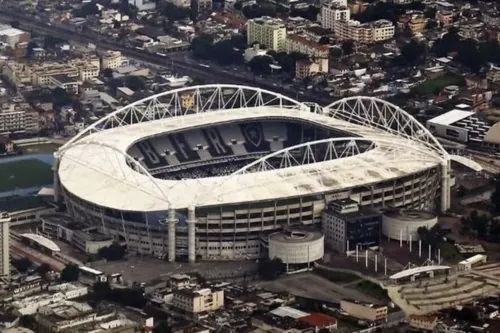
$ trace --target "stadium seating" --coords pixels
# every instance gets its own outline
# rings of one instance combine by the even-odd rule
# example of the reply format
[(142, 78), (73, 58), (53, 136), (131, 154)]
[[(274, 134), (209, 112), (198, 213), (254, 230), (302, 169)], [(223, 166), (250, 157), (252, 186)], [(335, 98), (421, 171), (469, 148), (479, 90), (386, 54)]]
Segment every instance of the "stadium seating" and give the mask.
[(221, 176), (229, 174), (243, 167), (252, 161), (268, 154), (301, 143), (305, 136), (320, 139), (333, 134), (320, 129), (315, 129), (307, 125), (272, 121), (265, 121), (223, 125), (199, 129), (194, 129), (184, 132), (155, 137), (136, 143), (127, 152), (158, 178), (167, 179), (176, 179)]

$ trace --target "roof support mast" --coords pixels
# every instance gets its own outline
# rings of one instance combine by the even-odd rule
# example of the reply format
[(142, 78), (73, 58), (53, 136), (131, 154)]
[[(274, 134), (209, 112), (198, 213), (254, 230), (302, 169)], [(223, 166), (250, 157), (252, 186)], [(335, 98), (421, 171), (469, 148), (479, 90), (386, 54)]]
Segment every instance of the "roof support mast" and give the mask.
[(188, 217), (187, 221), (188, 227), (188, 262), (193, 264), (196, 260), (196, 224), (195, 207), (191, 205), (188, 209)]
[(174, 262), (176, 257), (176, 225), (177, 221), (176, 217), (176, 213), (174, 209), (170, 208), (168, 211), (168, 222), (167, 220), (168, 226), (168, 261), (170, 262)]
[(60, 199), (60, 184), (58, 175), (59, 161), (59, 156), (58, 152), (54, 152), (53, 156), (54, 158), (53, 164), (52, 167), (53, 173), (54, 197), (54, 201), (56, 204), (59, 203)]
[(440, 208), (441, 212), (446, 212), (450, 207), (450, 158), (446, 158), (442, 160), (441, 165), (441, 206)]

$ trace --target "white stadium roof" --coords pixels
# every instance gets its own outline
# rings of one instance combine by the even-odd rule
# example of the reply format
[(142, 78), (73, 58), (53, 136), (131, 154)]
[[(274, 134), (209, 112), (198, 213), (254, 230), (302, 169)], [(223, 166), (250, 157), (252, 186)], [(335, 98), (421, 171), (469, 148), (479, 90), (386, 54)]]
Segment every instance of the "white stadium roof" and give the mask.
[[(163, 211), (169, 208), (182, 209), (191, 206), (203, 207), (320, 194), (382, 181), (416, 173), (439, 165), (443, 160), (443, 149), (431, 135), (418, 123), (411, 136), (391, 133), (389, 128), (393, 121), (405, 130), (417, 122), (402, 111), (388, 109), (390, 104), (376, 99), (378, 105), (360, 108), (362, 114), (357, 116), (345, 105), (332, 105), (323, 110), (331, 113), (311, 112), (307, 106), (280, 95), (275, 95), (280, 105), (266, 105), (261, 101), (261, 106), (225, 108), (207, 107), (207, 111), (163, 118), (101, 130), (96, 122), (89, 133), (83, 133), (64, 146), (59, 152), (60, 160), (58, 170), (60, 182), (68, 192), (86, 201), (99, 206), (126, 211)], [(206, 127), (226, 123), (266, 119), (283, 119), (303, 121), (348, 132), (355, 136), (366, 137), (375, 143), (375, 148), (360, 154), (343, 158), (287, 168), (251, 173), (242, 172), (229, 176), (176, 180), (155, 179), (126, 153), (133, 144), (146, 138), (199, 127)], [(389, 113), (394, 111), (394, 116), (384, 123), (375, 124), (374, 116), (368, 112)], [(221, 95), (228, 90), (254, 89), (259, 94), (263, 91), (256, 88), (216, 85)], [(204, 87), (197, 86), (178, 89), (172, 93), (180, 94), (189, 91), (197, 98), (196, 93)], [(128, 108), (135, 108), (139, 102), (158, 109), (157, 102), (154, 98), (134, 103)], [(142, 172), (135, 171), (126, 164), (132, 160)], [(334, 107), (338, 117), (331, 114)]]
[[(415, 151), (407, 148), (399, 150), (400, 155), (391, 157), (387, 152), (399, 142), (403, 146), (408, 145), (421, 150), (425, 148), (407, 139), (396, 137), (390, 134), (316, 114), (294, 110), (286, 110), (286, 114), (278, 108), (265, 107), (261, 108), (231, 110), (189, 115), (178, 118), (170, 118), (133, 125), (135, 130), (128, 127), (120, 127), (96, 133), (84, 138), (65, 153), (60, 165), (59, 174), (61, 181), (70, 192), (84, 200), (110, 208), (135, 211), (155, 211), (167, 209), (162, 192), (166, 194), (174, 208), (186, 208), (191, 205), (204, 206), (252, 201), (260, 201), (319, 193), (371, 183), (377, 182), (430, 168), (439, 163), (437, 154), (434, 160), (428, 157), (416, 163)], [(142, 139), (171, 131), (243, 120), (268, 119), (272, 117), (306, 120), (315, 123), (344, 129), (363, 136), (368, 136), (388, 141), (372, 151), (347, 158), (323, 162), (337, 172), (326, 175), (322, 174), (312, 179), (310, 175), (298, 175), (282, 169), (264, 172), (240, 175), (236, 177), (214, 177), (199, 179), (187, 179), (179, 181), (157, 179), (158, 188), (144, 176), (126, 166), (117, 173), (117, 165), (108, 159), (111, 155), (120, 160), (119, 163), (125, 165), (125, 157), (117, 155), (112, 148), (124, 151), (134, 143)], [(143, 176), (144, 192), (130, 186), (125, 180)], [(85, 142), (105, 142), (112, 147), (95, 144), (85, 145)], [(87, 164), (99, 166), (99, 171), (90, 169)], [(203, 193), (210, 194), (200, 198), (196, 197)], [(322, 178), (323, 186), (318, 182), (317, 178)], [(316, 168), (316, 165), (309, 165), (305, 168)], [(226, 178), (224, 183), (220, 186), (222, 178)], [(261, 184), (268, 184), (264, 188)], [(82, 164), (79, 160), (87, 162)]]

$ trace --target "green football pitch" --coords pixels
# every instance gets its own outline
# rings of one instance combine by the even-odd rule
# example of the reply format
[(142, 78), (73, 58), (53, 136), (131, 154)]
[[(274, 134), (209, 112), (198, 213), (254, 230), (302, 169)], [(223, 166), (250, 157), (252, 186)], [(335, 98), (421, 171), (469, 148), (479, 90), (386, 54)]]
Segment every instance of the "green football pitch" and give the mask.
[(29, 159), (25, 160), (2, 163), (0, 165), (0, 192), (12, 191), (17, 189), (21, 189), (52, 184), (53, 182), (53, 173), (50, 165), (36, 159)]

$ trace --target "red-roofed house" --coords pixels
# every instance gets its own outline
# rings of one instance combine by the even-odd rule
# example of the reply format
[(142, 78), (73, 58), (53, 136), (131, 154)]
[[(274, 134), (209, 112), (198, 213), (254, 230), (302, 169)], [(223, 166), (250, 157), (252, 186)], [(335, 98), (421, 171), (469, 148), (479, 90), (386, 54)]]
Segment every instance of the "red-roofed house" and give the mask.
[(322, 329), (336, 329), (337, 327), (337, 322), (336, 318), (320, 313), (312, 313), (309, 315), (298, 319), (298, 320), (309, 325), (315, 329), (315, 333)]
[(286, 41), (286, 51), (289, 53), (293, 52), (297, 52), (302, 53), (314, 58), (328, 58), (329, 54), (329, 50), (326, 45), (322, 45), (310, 40), (303, 36), (297, 35), (288, 35)]
[(416, 328), (430, 331), (434, 331), (436, 327), (438, 320), (439, 319), (435, 316), (429, 315), (411, 315), (410, 314), (409, 319), (410, 326)]

